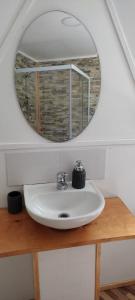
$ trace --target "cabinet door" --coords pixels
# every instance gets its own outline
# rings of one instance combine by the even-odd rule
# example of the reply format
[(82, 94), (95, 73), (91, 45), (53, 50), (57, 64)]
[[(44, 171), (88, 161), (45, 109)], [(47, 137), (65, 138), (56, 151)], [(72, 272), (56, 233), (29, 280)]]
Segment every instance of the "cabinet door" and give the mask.
[(95, 294), (95, 245), (90, 246), (85, 246), (65, 249), (45, 252), (41, 252), (38, 254), (39, 266), (40, 291), (40, 300), (54, 300), (58, 299), (67, 300), (94, 300)]
[(107, 243), (102, 245), (101, 258), (101, 286), (107, 285), (111, 283), (116, 283), (128, 281), (135, 280), (135, 240), (127, 240), (123, 241), (118, 241)]
[(0, 299), (3, 300), (29, 300), (34, 298), (33, 276), (32, 263), (32, 259), (31, 255), (20, 255), (16, 256), (3, 258), (5, 257), (0, 258)]

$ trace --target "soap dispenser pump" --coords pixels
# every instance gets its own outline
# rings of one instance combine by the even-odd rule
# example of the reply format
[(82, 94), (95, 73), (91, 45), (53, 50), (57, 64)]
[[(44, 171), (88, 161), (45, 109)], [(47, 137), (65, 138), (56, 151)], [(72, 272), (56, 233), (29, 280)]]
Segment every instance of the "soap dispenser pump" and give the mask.
[(81, 189), (85, 187), (86, 173), (86, 172), (82, 163), (80, 160), (77, 160), (75, 163), (74, 168), (72, 174), (72, 187), (76, 188), (77, 189)]

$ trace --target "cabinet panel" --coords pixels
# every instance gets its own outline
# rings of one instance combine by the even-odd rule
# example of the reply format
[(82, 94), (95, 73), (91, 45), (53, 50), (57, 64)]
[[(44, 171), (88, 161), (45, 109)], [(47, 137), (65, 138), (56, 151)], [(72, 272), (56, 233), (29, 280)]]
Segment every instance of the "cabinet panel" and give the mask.
[(95, 292), (95, 245), (90, 246), (85, 246), (46, 252), (41, 252), (38, 254), (39, 262), (40, 290), (41, 300), (54, 300), (58, 299), (67, 300), (94, 300)]
[(128, 281), (135, 279), (135, 240), (126, 240), (124, 241), (118, 241), (112, 242), (105, 244), (102, 245), (101, 258), (101, 285), (108, 284), (115, 282), (119, 282)]
[(0, 299), (3, 300), (25, 300), (34, 299), (33, 275), (32, 263), (32, 259), (31, 255), (19, 255), (19, 256), (0, 258)]

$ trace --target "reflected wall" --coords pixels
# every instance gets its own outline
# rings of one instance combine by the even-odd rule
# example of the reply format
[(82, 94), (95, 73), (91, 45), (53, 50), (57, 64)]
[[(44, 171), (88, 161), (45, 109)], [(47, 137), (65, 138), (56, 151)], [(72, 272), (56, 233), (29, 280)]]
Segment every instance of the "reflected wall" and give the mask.
[[(89, 80), (80, 74), (73, 70), (68, 70), (41, 72), (15, 73), (16, 87), (17, 96), (23, 113), (26, 119), (35, 130), (41, 135), (52, 141), (60, 142), (69, 140), (78, 135), (87, 126), (95, 112), (99, 97), (101, 80), (100, 75), (100, 65), (98, 57), (80, 58), (63, 61), (35, 62), (20, 53), (18, 53), (16, 57), (16, 69), (22, 68), (46, 67), (72, 64), (77, 67), (89, 77)], [(70, 104), (69, 97), (71, 97), (71, 102)]]

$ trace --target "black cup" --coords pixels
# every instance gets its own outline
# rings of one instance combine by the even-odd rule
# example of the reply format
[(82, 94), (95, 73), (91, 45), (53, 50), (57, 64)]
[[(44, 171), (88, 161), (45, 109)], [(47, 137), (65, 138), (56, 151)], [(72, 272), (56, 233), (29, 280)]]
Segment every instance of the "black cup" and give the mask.
[(9, 193), (8, 194), (7, 198), (8, 206), (8, 212), (12, 214), (16, 214), (22, 211), (22, 196), (20, 192), (18, 191), (13, 191)]

